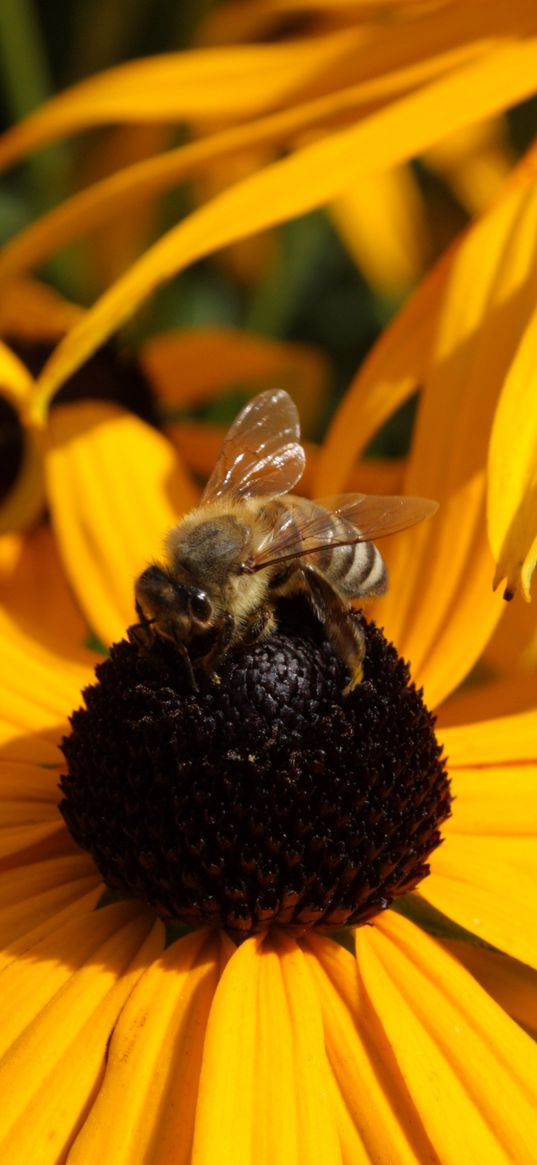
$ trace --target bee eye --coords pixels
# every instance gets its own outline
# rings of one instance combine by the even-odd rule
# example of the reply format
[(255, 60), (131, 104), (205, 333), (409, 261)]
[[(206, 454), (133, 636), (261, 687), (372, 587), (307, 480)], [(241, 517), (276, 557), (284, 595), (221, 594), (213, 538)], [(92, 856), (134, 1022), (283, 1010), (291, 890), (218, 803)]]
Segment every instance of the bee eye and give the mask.
[(190, 612), (194, 618), (201, 622), (207, 622), (210, 616), (211, 610), (211, 605), (206, 595), (202, 591), (191, 594), (190, 601)]

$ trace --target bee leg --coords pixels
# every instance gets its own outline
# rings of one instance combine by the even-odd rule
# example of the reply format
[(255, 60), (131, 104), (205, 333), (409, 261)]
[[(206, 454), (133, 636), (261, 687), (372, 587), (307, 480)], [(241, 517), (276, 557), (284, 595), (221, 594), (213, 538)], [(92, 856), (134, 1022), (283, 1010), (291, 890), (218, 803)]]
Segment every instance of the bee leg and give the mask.
[(232, 615), (228, 612), (222, 621), (214, 641), (207, 654), (201, 658), (198, 662), (212, 677), (215, 682), (219, 682), (219, 678), (214, 670), (214, 667), (226, 653), (231, 644), (235, 627), (235, 621)]
[(274, 630), (276, 623), (274, 612), (271, 606), (268, 604), (264, 607), (259, 608), (252, 620), (247, 625), (240, 641), (246, 645), (252, 645), (268, 635)]
[(323, 625), (327, 636), (335, 652), (345, 665), (351, 677), (342, 692), (347, 696), (363, 679), (363, 663), (365, 652), (365, 643), (362, 631), (355, 619), (353, 619), (350, 607), (314, 568), (306, 567), (303, 570), (306, 582), (306, 595), (315, 615)]
[(144, 614), (138, 601), (136, 601), (135, 606), (139, 622), (128, 627), (128, 636), (131, 642), (140, 647), (146, 647), (150, 645), (154, 638), (154, 634), (151, 630), (154, 619), (148, 619)]
[(174, 640), (174, 646), (182, 658), (189, 683), (193, 692), (198, 694), (199, 688), (194, 672), (191, 659), (188, 651), (184, 643), (178, 640)]

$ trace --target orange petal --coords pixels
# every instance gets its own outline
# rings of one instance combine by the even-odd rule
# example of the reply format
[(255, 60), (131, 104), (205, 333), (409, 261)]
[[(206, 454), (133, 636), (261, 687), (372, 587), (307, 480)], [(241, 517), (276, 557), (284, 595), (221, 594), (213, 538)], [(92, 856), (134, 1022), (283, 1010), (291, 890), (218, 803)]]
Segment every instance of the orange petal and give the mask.
[(10, 280), (9, 286), (0, 297), (0, 334), (32, 343), (39, 341), (48, 342), (56, 342), (81, 316), (84, 309), (66, 300), (50, 287), (30, 279)]
[(374, 927), (359, 930), (356, 937), (358, 966), (362, 987), (376, 1013), (394, 1058), (438, 1160), (444, 1165), (460, 1165), (460, 1161), (485, 1161), (502, 1165), (509, 1160), (530, 1161), (537, 1131), (535, 1119), (537, 1056), (535, 1045), (455, 960), (447, 955), (443, 947), (403, 918), (389, 911), (375, 921)]
[(15, 1163), (34, 1158), (51, 1165), (64, 1156), (100, 1083), (107, 1041), (123, 1005), (142, 973), (163, 948), (163, 929), (148, 912), (130, 904), (118, 904), (86, 916), (56, 931), (3, 971), (3, 1003), (2, 1042), (4, 1054), (0, 1063), (1, 1089), (6, 1102), (0, 1126), (0, 1144), (3, 1159)]
[(380, 1165), (385, 1162), (396, 1162), (400, 1165), (415, 1165), (416, 1161), (437, 1160), (431, 1156), (431, 1147), (409, 1098), (403, 1080), (393, 1064), (388, 1045), (366, 997), (360, 993), (355, 959), (338, 944), (311, 934), (305, 942), (304, 953), (322, 1011), (327, 1054), (334, 1077), (334, 1097), (343, 1161), (349, 1164)]
[(230, 1165), (234, 1161), (255, 1162), (263, 1165), (277, 1161), (283, 1165), (308, 1165), (322, 1161), (328, 1165), (339, 1165), (341, 1157), (329, 1086), (330, 1074), (325, 1052), (320, 1005), (301, 950), (283, 933), (262, 943), (257, 939), (246, 940), (227, 964), (217, 989), (208, 1024), (201, 1073), (192, 1159), (199, 1165)]
[(225, 936), (199, 931), (176, 942), (146, 970), (134, 989), (115, 1027), (108, 1054), (105, 1075), (96, 1100), (68, 1157), (72, 1165), (98, 1157), (103, 1165), (133, 1165), (147, 1161), (173, 1161), (175, 1165), (190, 1165), (192, 1140), (201, 1063), (207, 1022), (222, 966), (236, 948)]
[(312, 407), (317, 403), (328, 378), (327, 361), (320, 352), (307, 345), (281, 342), (235, 329), (222, 327), (186, 329), (179, 332), (169, 332), (152, 338), (144, 345), (140, 360), (143, 368), (165, 406), (193, 407), (237, 386), (259, 390), (272, 387), (275, 383), (291, 392), (299, 410), (303, 428), (307, 429), (310, 421), (316, 419)]
[(49, 447), (46, 469), (53, 523), (67, 574), (90, 625), (105, 643), (122, 637), (128, 624), (133, 622), (133, 582), (152, 558), (159, 556), (165, 533), (196, 500), (193, 488), (166, 439), (136, 417), (114, 406), (90, 403), (56, 408), (50, 418)]
[(490, 52), (483, 58), (415, 92), (349, 129), (341, 130), (264, 169), (232, 187), (188, 217), (159, 240), (131, 269), (106, 292), (58, 346), (42, 375), (36, 409), (42, 415), (51, 396), (63, 380), (132, 313), (155, 288), (190, 263), (230, 243), (329, 202), (364, 173), (372, 173), (412, 157), (441, 136), (527, 96), (534, 89), (537, 60), (537, 36)]
[[(512, 597), (519, 588), (527, 602), (531, 597), (531, 581), (537, 559), (537, 313), (535, 311), (523, 334), (502, 388), (492, 431), (489, 455), (488, 521), (491, 546), (497, 565), (494, 577), (494, 587), (506, 578), (504, 597)], [(534, 288), (534, 297), (537, 290), (537, 279)]]
[(537, 1034), (537, 971), (503, 953), (488, 949), (478, 944), (452, 939), (444, 939), (442, 945), (459, 960), (489, 994), (495, 999), (498, 1004), (535, 1038)]

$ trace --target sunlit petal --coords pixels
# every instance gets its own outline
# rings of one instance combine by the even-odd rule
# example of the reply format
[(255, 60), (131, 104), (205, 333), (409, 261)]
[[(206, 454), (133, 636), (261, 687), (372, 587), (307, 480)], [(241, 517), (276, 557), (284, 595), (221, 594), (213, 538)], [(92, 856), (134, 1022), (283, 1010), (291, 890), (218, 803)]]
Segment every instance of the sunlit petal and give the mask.
[(370, 928), (363, 928), (357, 934), (358, 967), (364, 990), (375, 1010), (405, 1083), (442, 1165), (458, 1165), (462, 1161), (488, 1161), (504, 1165), (507, 1160), (530, 1160), (535, 1140), (535, 1080), (537, 1076), (537, 1052), (532, 1041), (505, 1014), (471, 977), (440, 945), (404, 919), (388, 911)]
[(441, 508), (435, 519), (391, 542), (386, 551), (391, 572), (391, 591), (382, 603), (382, 621), (402, 652), (410, 657), (417, 682), (425, 684), (428, 701), (435, 706), (461, 681), (481, 652), (502, 613), (502, 602), (490, 590), (492, 559), (487, 541), (484, 511), (487, 444), (496, 401), (522, 315), (533, 306), (535, 276), (532, 243), (537, 235), (537, 191), (528, 183), (515, 189), (467, 235), (452, 264), (420, 407), (405, 486), (407, 493), (437, 498)]
[(260, 943), (257, 939), (247, 940), (228, 963), (217, 990), (208, 1026), (201, 1073), (192, 1158), (196, 1165), (218, 1165), (236, 1160), (249, 1161), (255, 1146), (255, 1159), (261, 1165), (278, 1160), (283, 1165), (340, 1164), (341, 1158), (329, 1088), (329, 1076), (319, 1004), (301, 950), (283, 934)]
[[(537, 64), (537, 37), (492, 52), (448, 77), (435, 81), (349, 129), (339, 131), (258, 172), (223, 193), (163, 236), (126, 274), (109, 289), (60, 344), (42, 375), (38, 410), (45, 411), (47, 401), (62, 381), (141, 304), (156, 287), (193, 261), (236, 240), (332, 200), (362, 175), (394, 165), (422, 151), (432, 140), (521, 98), (533, 91)], [(467, 101), (468, 85), (472, 91), (472, 103)]]
[(532, 1034), (537, 1036), (537, 971), (501, 952), (490, 950), (478, 944), (454, 939), (444, 939), (443, 944), (470, 972), (503, 1009)]
[(322, 1011), (327, 1053), (334, 1077), (336, 1109), (343, 1159), (347, 1165), (362, 1162), (380, 1165), (384, 1162), (396, 1161), (404, 1165), (415, 1165), (416, 1160), (435, 1159), (432, 1148), (410, 1099), (404, 1082), (393, 1062), (367, 999), (360, 993), (355, 961), (349, 953), (330, 940), (312, 936), (306, 940), (304, 952)]
[(33, 1156), (44, 1163), (55, 1162), (65, 1153), (98, 1086), (109, 1034), (126, 999), (145, 968), (162, 949), (163, 929), (149, 913), (130, 904), (120, 904), (84, 916), (58, 930), (29, 950), (25, 958), (6, 968), (2, 975), (2, 1046), (4, 1053), (0, 1063), (0, 1081), (4, 1100), (0, 1130), (0, 1144), (3, 1158), (15, 1163), (27, 1161)]
[(350, 252), (371, 286), (386, 295), (398, 295), (416, 284), (426, 265), (428, 245), (426, 208), (417, 183), (409, 167), (398, 167), (359, 181), (352, 189), (344, 193), (330, 208), (330, 214)]
[(108, 1054), (105, 1076), (96, 1100), (70, 1154), (70, 1162), (84, 1163), (97, 1155), (103, 1165), (143, 1165), (150, 1157), (154, 1165), (173, 1160), (176, 1165), (189, 1165), (200, 1071), (207, 1023), (222, 967), (235, 948), (225, 936), (199, 931), (177, 942), (148, 968), (134, 989), (115, 1028)]
[(491, 438), (489, 464), (488, 518), (491, 547), (497, 563), (494, 579), (495, 587), (506, 578), (505, 597), (512, 597), (520, 587), (525, 600), (530, 601), (531, 579), (537, 560), (537, 314), (535, 311), (525, 331), (503, 386), (496, 412)]

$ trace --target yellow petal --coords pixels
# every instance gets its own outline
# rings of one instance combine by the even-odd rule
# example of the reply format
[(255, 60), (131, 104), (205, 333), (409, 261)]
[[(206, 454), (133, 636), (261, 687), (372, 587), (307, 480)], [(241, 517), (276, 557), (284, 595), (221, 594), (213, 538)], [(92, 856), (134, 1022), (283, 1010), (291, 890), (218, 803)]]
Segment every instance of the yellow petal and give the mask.
[(485, 941), (533, 967), (537, 967), (537, 916), (535, 904), (535, 886), (537, 869), (535, 837), (523, 838), (474, 837), (455, 833), (452, 828), (445, 827), (445, 843), (430, 858), (431, 875), (419, 885), (419, 895), (458, 924)]
[(65, 728), (65, 722), (72, 709), (80, 705), (80, 692), (93, 678), (93, 668), (68, 661), (60, 661), (53, 653), (39, 647), (33, 654), (27, 643), (0, 632), (0, 706), (2, 710), (2, 719), (18, 724), (22, 732), (39, 732), (49, 736), (55, 734), (59, 740)]
[(0, 972), (13, 962), (25, 957), (28, 952), (43, 940), (73, 921), (80, 923), (81, 919), (95, 910), (103, 892), (103, 884), (95, 884), (93, 888), (64, 905), (18, 937), (3, 944), (0, 953)]
[(491, 667), (495, 673), (504, 674), (520, 669), (524, 673), (535, 672), (537, 667), (537, 604), (526, 604), (519, 595), (513, 603), (505, 603), (503, 616), (487, 648), (484, 660), (485, 664)]
[(2, 1026), (5, 1052), (0, 1063), (0, 1080), (4, 1102), (0, 1128), (0, 1146), (3, 1159), (18, 1164), (33, 1158), (51, 1165), (63, 1157), (81, 1123), (100, 1081), (107, 1040), (124, 1003), (142, 973), (163, 947), (163, 929), (149, 914), (128, 903), (95, 912), (56, 932), (29, 951), (25, 959), (3, 971), (5, 1017)]
[(320, 1005), (301, 950), (283, 933), (262, 943), (257, 939), (246, 940), (229, 961), (217, 989), (206, 1034), (197, 1108), (192, 1159), (195, 1165), (222, 1165), (237, 1161), (287, 1165), (340, 1164), (341, 1157), (330, 1093), (330, 1073), (325, 1053)]
[(191, 118), (202, 119), (243, 118), (246, 109), (250, 116), (289, 102), (290, 96), (304, 88), (314, 90), (334, 77), (348, 58), (353, 58), (365, 38), (360, 27), (322, 38), (265, 45), (170, 53), (129, 62), (81, 82), (53, 99), (5, 134), (0, 149), (0, 166), (11, 165), (21, 155), (60, 136), (103, 123), (183, 121)]
[[(448, 826), (448, 831), (467, 835), (497, 837), (535, 836), (537, 849), (537, 756), (534, 763), (459, 767), (449, 766), (452, 778), (452, 788), (455, 799), (453, 814)], [(534, 748), (537, 755), (537, 740)]]
[(440, 136), (522, 98), (533, 91), (537, 66), (537, 37), (489, 52), (485, 58), (429, 85), (371, 116), (358, 126), (343, 130), (304, 148), (230, 188), (168, 232), (120, 280), (116, 282), (59, 345), (41, 377), (41, 394), (36, 408), (44, 413), (47, 401), (61, 383), (96, 347), (131, 315), (150, 292), (188, 264), (233, 241), (329, 202), (364, 173), (374, 173), (416, 155)]
[(398, 167), (370, 177), (365, 177), (331, 205), (330, 214), (353, 258), (369, 283), (382, 294), (395, 296), (400, 295), (417, 282), (427, 263), (428, 235), (425, 204), (416, 179), (409, 167)]
[(58, 835), (66, 833), (65, 827), (57, 807), (59, 797), (57, 772), (37, 766), (2, 762), (0, 756), (0, 862), (8, 856), (12, 859), (25, 850), (25, 861), (31, 856), (36, 861), (36, 852), (39, 846), (39, 856), (43, 856), (41, 843), (49, 840), (57, 856), (63, 839)]
[(442, 945), (457, 958), (507, 1013), (533, 1035), (537, 1035), (537, 971), (503, 953), (487, 949), (477, 944), (453, 939), (444, 939)]
[(316, 481), (316, 492), (320, 496), (347, 488), (352, 468), (371, 438), (399, 406), (405, 402), (424, 380), (428, 364), (429, 354), (448, 273), (453, 257), (452, 251), (427, 275), (418, 289), (386, 329), (352, 382), (335, 414), (321, 450)]
[[(79, 192), (26, 228), (4, 245), (0, 259), (0, 281), (12, 280), (17, 273), (40, 266), (46, 258), (68, 243), (137, 207), (143, 202), (205, 170), (207, 166), (269, 145), (293, 146), (300, 131), (330, 127), (352, 116), (360, 117), (371, 107), (377, 108), (380, 100), (394, 97), (468, 55), (468, 51), (428, 56), (423, 45), (423, 59), (412, 66), (377, 76), (367, 76), (372, 64), (369, 44), (362, 65), (356, 58), (353, 74), (367, 74), (361, 83), (337, 88), (334, 92), (311, 99), (248, 123), (238, 125), (129, 166)], [(380, 58), (386, 55), (385, 28), (381, 30)], [(417, 46), (409, 42), (406, 53), (415, 54)], [(401, 45), (394, 45), (395, 56), (401, 55)], [(438, 27), (433, 35), (436, 40), (441, 32)]]
[(96, 1100), (70, 1153), (69, 1160), (73, 1165), (97, 1158), (104, 1165), (143, 1165), (148, 1161), (190, 1165), (193, 1131), (201, 1063), (207, 1022), (222, 966), (236, 948), (226, 937), (199, 931), (175, 943), (146, 970), (134, 989), (115, 1027), (108, 1054), (105, 1075)]
[(434, 147), (427, 153), (425, 161), (427, 166), (440, 174), (455, 196), (471, 217), (488, 210), (494, 198), (500, 194), (502, 185), (508, 178), (515, 160), (512, 149), (509, 144), (509, 129), (506, 117), (497, 117), (482, 123), (468, 128)]
[(533, 709), (529, 711), (458, 727), (446, 727), (441, 734), (449, 761), (449, 767), (466, 767), (476, 765), (487, 765), (514, 764), (518, 762), (535, 762), (537, 749), (537, 711)]
[(457, 686), (479, 656), (502, 612), (502, 604), (490, 589), (492, 560), (487, 540), (484, 509), (487, 444), (498, 394), (523, 314), (533, 307), (533, 255), (527, 240), (537, 233), (537, 190), (527, 183), (511, 191), (464, 239), (451, 266), (409, 460), (405, 492), (436, 498), (440, 503), (440, 514), (414, 531), (394, 539), (387, 546), (387, 560), (391, 575), (391, 591), (382, 603), (382, 623), (402, 654), (410, 657), (416, 682), (424, 684), (427, 701), (435, 706)]
[(14, 535), (0, 540), (0, 627), (6, 638), (18, 640), (32, 655), (39, 654), (40, 644), (45, 648), (52, 671), (53, 665), (51, 654), (76, 660), (92, 669), (97, 661), (96, 656), (82, 646), (89, 636), (89, 625), (82, 615), (66, 579), (52, 534), (48, 526), (42, 525), (22, 536)]
[(121, 638), (127, 625), (134, 621), (133, 582), (150, 560), (161, 555), (164, 535), (195, 502), (195, 494), (171, 447), (164, 437), (137, 418), (113, 406), (88, 402), (80, 405), (59, 407), (51, 414), (46, 472), (53, 524), (67, 575), (90, 624), (105, 643)]
[(488, 518), (491, 547), (497, 564), (494, 579), (494, 587), (506, 578), (504, 597), (511, 597), (520, 589), (527, 602), (531, 597), (531, 580), (537, 561), (537, 312), (535, 312), (525, 330), (504, 383), (495, 416), (490, 445), (489, 464)]
[[(328, 125), (363, 111), (367, 83), (351, 86), (245, 124), (230, 128), (123, 168), (116, 173), (77, 193), (40, 218), (4, 244), (0, 258), (0, 282), (8, 286), (0, 300), (0, 322), (4, 311), (11, 320), (8, 302), (14, 276), (22, 272), (39, 267), (47, 257), (74, 240), (99, 228), (168, 189), (203, 171), (207, 166), (249, 152), (253, 146), (279, 144), (286, 146), (293, 144), (296, 134), (305, 129)], [(19, 312), (16, 320), (19, 327)]]
[(305, 942), (304, 952), (322, 1011), (327, 1053), (334, 1077), (336, 1110), (343, 1160), (350, 1165), (391, 1162), (408, 1165), (427, 1159), (430, 1147), (398, 1071), (394, 1069), (388, 1046), (378, 1029), (378, 1024), (366, 997), (360, 993), (355, 961), (349, 953), (332, 941), (311, 934)]
[(363, 928), (357, 932), (358, 970), (366, 993), (377, 1016), (437, 1158), (445, 1165), (460, 1165), (460, 1161), (506, 1165), (507, 1161), (530, 1161), (537, 1131), (535, 1116), (537, 1053), (534, 1043), (514, 1024), (475, 981), (439, 944), (401, 917), (387, 911), (371, 928)]
[(72, 903), (84, 899), (89, 892), (102, 885), (100, 877), (92, 861), (87, 855), (77, 852), (76, 855), (63, 856), (22, 866), (18, 869), (10, 869), (0, 874), (0, 941), (3, 945), (13, 942), (26, 932), (39, 926)]

